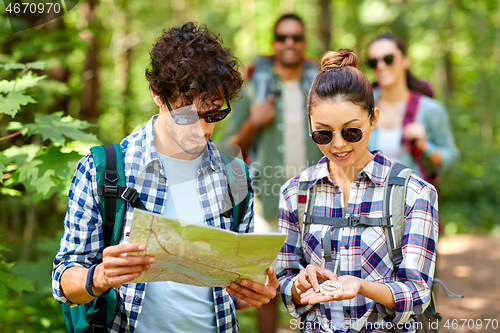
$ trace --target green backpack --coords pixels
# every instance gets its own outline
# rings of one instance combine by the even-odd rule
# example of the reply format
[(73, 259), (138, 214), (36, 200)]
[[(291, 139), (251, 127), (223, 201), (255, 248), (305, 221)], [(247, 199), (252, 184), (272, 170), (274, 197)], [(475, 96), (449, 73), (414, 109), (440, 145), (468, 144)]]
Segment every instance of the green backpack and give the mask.
[[(136, 208), (146, 210), (137, 192), (134, 188), (126, 186), (123, 157), (120, 145), (118, 143), (92, 147), (91, 151), (96, 169), (96, 175), (99, 199), (100, 212), (104, 225), (104, 247), (118, 244), (122, 233), (123, 224), (127, 203)], [(117, 308), (117, 293), (115, 288), (111, 288), (92, 302), (74, 307), (62, 304), (63, 315), (69, 332), (74, 333), (107, 333), (116, 314)], [(229, 186), (228, 190), (232, 208), (221, 214), (226, 217), (233, 216), (231, 230), (235, 231), (241, 222), (249, 204), (249, 195), (251, 190), (248, 166), (241, 160), (220, 152), (226, 168)]]
[[(312, 224), (328, 225), (332, 227), (325, 234), (323, 242), (324, 246), (324, 255), (325, 261), (332, 261), (331, 253), (331, 238), (333, 229), (347, 227), (384, 227), (389, 256), (392, 260), (394, 272), (397, 272), (403, 259), (402, 246), (402, 240), (404, 233), (404, 214), (406, 194), (409, 179), (413, 171), (400, 163), (393, 163), (384, 182), (383, 218), (356, 217), (338, 218), (314, 216), (312, 214), (316, 193), (316, 186), (309, 187), (310, 174), (306, 171), (301, 174), (299, 181), (297, 212), (300, 232), (303, 240), (304, 230)], [(443, 319), (436, 309), (434, 291), (432, 291), (430, 304), (423, 313), (416, 317), (417, 333), (437, 333), (439, 328), (435, 329), (430, 324)], [(452, 293), (441, 280), (433, 278), (433, 287), (436, 283), (442, 286), (445, 293), (448, 297), (463, 298), (464, 296)], [(305, 267), (305, 261), (303, 257), (301, 264)], [(402, 332), (396, 328), (395, 333)]]

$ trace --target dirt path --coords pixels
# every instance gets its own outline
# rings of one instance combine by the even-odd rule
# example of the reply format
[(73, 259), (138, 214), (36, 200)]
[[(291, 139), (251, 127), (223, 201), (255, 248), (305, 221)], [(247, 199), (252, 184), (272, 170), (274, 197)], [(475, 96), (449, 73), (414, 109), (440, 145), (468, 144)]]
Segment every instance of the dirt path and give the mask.
[(444, 237), (439, 240), (438, 247), (438, 264), (437, 277), (443, 281), (451, 291), (465, 296), (465, 299), (447, 298), (439, 286), (436, 293), (438, 310), (443, 318), (440, 328), (440, 332), (500, 332), (500, 238), (481, 236), (460, 235), (451, 237)]

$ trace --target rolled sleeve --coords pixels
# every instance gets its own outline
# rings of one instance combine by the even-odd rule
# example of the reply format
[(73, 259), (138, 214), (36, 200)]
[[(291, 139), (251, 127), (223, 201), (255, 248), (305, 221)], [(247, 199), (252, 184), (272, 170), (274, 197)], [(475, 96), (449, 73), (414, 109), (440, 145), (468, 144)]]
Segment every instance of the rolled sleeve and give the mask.
[(453, 165), (454, 165), (459, 158), (460, 154), (456, 146), (454, 136), (448, 114), (444, 106), (440, 103), (434, 100), (427, 99), (424, 101), (425, 107), (429, 110), (426, 113), (425, 125), (429, 132), (428, 134), (428, 138), (439, 150), (441, 158), (441, 165), (439, 168), (439, 173), (449, 169)]
[(81, 267), (89, 267), (94, 263), (102, 261), (103, 236), (102, 231), (102, 219), (99, 212), (99, 208), (95, 197), (96, 189), (94, 189), (92, 184), (96, 184), (95, 179), (95, 170), (91, 156), (90, 154), (81, 159), (76, 168), (76, 171), (72, 181), (69, 193), (69, 200), (66, 214), (64, 222), (65, 229), (61, 239), (58, 251), (53, 261), (52, 288), (53, 295), (56, 300), (71, 306), (75, 305), (65, 297), (61, 288), (60, 279), (66, 269), (76, 266)]
[[(407, 204), (413, 202), (412, 206), (406, 206), (408, 212), (405, 225), (405, 233), (402, 241), (403, 259), (396, 276), (396, 281), (391, 281), (384, 283), (391, 289), (397, 308), (393, 309), (379, 305), (378, 308), (386, 321), (391, 321), (395, 324), (407, 322), (412, 315), (417, 315), (423, 312), (430, 303), (432, 280), (434, 275), (438, 232), (438, 220), (437, 193), (432, 185), (427, 185), (418, 179), (408, 187), (408, 197)], [(413, 186), (419, 183), (424, 186)]]

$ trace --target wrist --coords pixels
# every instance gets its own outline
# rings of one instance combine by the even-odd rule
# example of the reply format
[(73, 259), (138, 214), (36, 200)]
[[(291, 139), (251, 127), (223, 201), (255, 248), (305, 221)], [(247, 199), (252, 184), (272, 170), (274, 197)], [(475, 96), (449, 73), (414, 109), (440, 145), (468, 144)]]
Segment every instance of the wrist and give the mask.
[(422, 155), (423, 157), (427, 157), (431, 156), (434, 152), (436, 148), (434, 144), (430, 141), (427, 141), (426, 144), (426, 149), (422, 151)]
[(90, 267), (88, 272), (87, 275), (86, 285), (86, 289), (89, 295), (93, 297), (98, 297), (106, 292), (109, 288), (102, 287), (103, 283), (98, 283), (103, 279), (98, 279), (101, 275), (101, 271), (102, 265), (98, 264), (95, 264)]
[(98, 294), (94, 293), (94, 276), (95, 270), (98, 265), (96, 264), (94, 264), (88, 269), (86, 281), (85, 286), (85, 288), (88, 294), (93, 297), (99, 297), (99, 292)]

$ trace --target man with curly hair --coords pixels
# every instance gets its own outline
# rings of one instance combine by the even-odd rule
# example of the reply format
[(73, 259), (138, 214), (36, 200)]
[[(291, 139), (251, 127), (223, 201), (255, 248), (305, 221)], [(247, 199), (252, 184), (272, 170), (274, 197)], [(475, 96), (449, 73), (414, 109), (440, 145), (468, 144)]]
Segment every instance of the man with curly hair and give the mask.
[[(223, 47), (220, 36), (213, 34), (205, 27), (199, 27), (190, 22), (164, 32), (151, 50), (151, 67), (146, 70), (152, 97), (159, 109), (159, 114), (154, 116), (141, 131), (130, 135), (121, 142), (127, 183), (138, 191), (141, 200), (149, 211), (193, 223), (229, 229), (231, 220), (219, 213), (217, 202), (227, 189), (227, 178), (219, 149), (210, 139), (216, 123), (224, 118), (231, 111), (229, 102), (240, 90), (242, 83), (236, 60), (229, 49)], [(278, 283), (272, 267), (268, 271), (268, 280), (265, 285), (246, 280), (226, 288), (197, 287), (168, 281), (149, 283), (128, 283), (149, 269), (155, 258), (147, 256), (126, 256), (130, 252), (137, 252), (145, 249), (143, 244), (128, 244), (133, 208), (128, 206), (120, 244), (104, 248), (102, 219), (99, 212), (95, 165), (90, 153), (79, 162), (71, 186), (64, 232), (58, 252), (54, 260), (53, 283), (53, 294), (58, 301), (70, 305), (88, 303), (111, 288), (116, 288), (118, 301), (115, 317), (109, 329), (114, 332), (238, 332), (235, 311), (267, 303), (274, 297)], [(253, 232), (253, 190), (248, 207), (236, 231), (242, 233)], [(91, 285), (86, 288), (86, 281), (90, 275)]]

